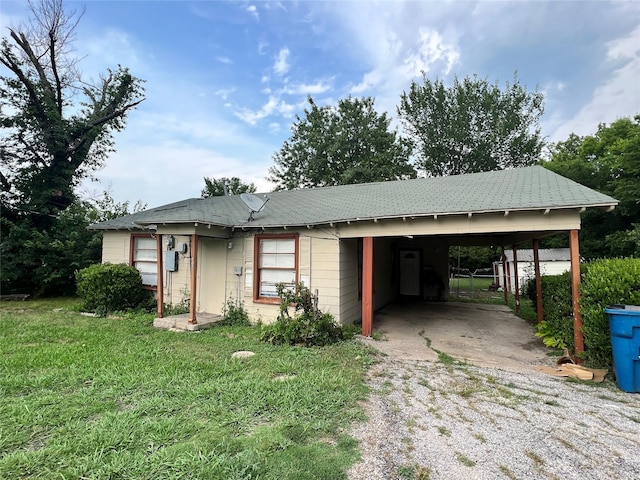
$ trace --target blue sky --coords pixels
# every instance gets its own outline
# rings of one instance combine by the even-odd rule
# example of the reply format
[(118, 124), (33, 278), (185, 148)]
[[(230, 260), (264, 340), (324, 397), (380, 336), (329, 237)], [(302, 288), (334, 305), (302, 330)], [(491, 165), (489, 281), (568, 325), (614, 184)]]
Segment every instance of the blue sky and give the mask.
[[(76, 47), (85, 76), (95, 78), (107, 68), (122, 64), (145, 81), (147, 100), (130, 114), (127, 129), (115, 136), (117, 150), (96, 175), (101, 183), (85, 183), (82, 194), (93, 197), (106, 188), (117, 201), (142, 201), (151, 207), (199, 195), (206, 177), (237, 176), (266, 192), (272, 188), (265, 178), (273, 156), (288, 137), (296, 115), (303, 115), (308, 94), (320, 105), (333, 104), (348, 96), (374, 96), (378, 110), (394, 118), (401, 93), (409, 88), (412, 80), (421, 81), (421, 71), (450, 83), (454, 76), (474, 75), (504, 84), (517, 71), (521, 82), (531, 90), (538, 89), (546, 94), (546, 110), (542, 120), (543, 134), (551, 141), (565, 140), (571, 132), (581, 135), (594, 133), (599, 123), (640, 113), (640, 2), (570, 1), (536, 2), (300, 1), (183, 1), (88, 1), (78, 30)], [(27, 18), (26, 1), (3, 0), (0, 4), (0, 26), (5, 37), (7, 25), (16, 25)], [(82, 4), (68, 1), (72, 8)]]

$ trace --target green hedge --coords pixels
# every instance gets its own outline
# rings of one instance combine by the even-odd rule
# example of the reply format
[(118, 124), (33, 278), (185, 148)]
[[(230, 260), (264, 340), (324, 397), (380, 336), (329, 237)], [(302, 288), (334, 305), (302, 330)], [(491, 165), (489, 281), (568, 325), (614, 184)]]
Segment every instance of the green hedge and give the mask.
[(616, 304), (640, 305), (640, 259), (633, 258), (598, 260), (589, 263), (581, 287), (581, 310), (583, 318), (583, 333), (585, 341), (585, 349), (584, 358), (587, 364), (611, 368), (612, 362), (612, 356), (608, 316), (604, 311), (605, 307)]
[[(562, 349), (566, 348), (570, 351), (574, 351), (573, 318), (571, 283), (571, 272), (566, 272), (560, 275), (546, 276), (541, 276), (542, 296), (542, 304), (544, 315), (544, 321), (535, 326), (536, 335), (542, 338), (547, 347)], [(537, 309), (535, 285), (535, 280), (530, 280), (525, 287), (525, 295), (531, 299), (535, 308)]]
[(83, 308), (103, 316), (111, 312), (128, 310), (143, 307), (148, 307), (151, 302), (152, 294), (144, 289), (140, 272), (134, 267), (123, 264), (96, 264), (80, 270), (77, 274), (77, 293), (84, 301)]
[[(608, 315), (603, 311), (608, 305), (619, 304), (640, 305), (640, 258), (598, 260), (581, 265), (581, 311), (583, 319), (583, 333), (585, 345), (584, 359), (587, 365), (608, 368), (612, 367), (612, 355)], [(573, 327), (572, 296), (571, 291), (571, 272), (555, 276), (545, 276), (541, 278), (543, 297), (544, 321), (536, 326), (536, 335), (542, 338), (546, 345), (553, 348), (566, 348), (572, 353), (575, 349)], [(535, 284), (531, 280), (525, 287), (525, 294), (535, 303)]]

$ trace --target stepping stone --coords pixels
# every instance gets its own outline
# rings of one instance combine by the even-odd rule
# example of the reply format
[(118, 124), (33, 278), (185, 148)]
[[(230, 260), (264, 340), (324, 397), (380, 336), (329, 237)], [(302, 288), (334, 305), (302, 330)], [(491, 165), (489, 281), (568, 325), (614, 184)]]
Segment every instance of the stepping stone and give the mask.
[(251, 351), (236, 351), (230, 356), (233, 358), (245, 358), (250, 357), (255, 355), (255, 353)]

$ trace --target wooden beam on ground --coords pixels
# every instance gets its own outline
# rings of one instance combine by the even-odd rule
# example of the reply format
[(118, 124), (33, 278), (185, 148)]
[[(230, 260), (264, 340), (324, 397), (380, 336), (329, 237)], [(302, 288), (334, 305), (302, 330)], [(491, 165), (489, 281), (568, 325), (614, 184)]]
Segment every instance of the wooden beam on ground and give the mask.
[(544, 320), (544, 316), (542, 301), (542, 297), (543, 293), (541, 287), (541, 277), (539, 257), (539, 239), (533, 239), (532, 244), (533, 248), (534, 266), (535, 281), (536, 295), (536, 302), (537, 322), (540, 323)]
[(571, 280), (572, 292), (573, 324), (574, 330), (574, 337), (575, 351), (578, 363), (582, 363), (579, 354), (584, 352), (584, 339), (582, 331), (582, 317), (579, 304), (580, 298), (580, 293), (579, 289), (580, 283), (580, 264), (579, 249), (578, 230), (570, 230), (570, 237)]
[(156, 234), (157, 274), (157, 314), (158, 318), (164, 318), (164, 300), (163, 296), (164, 290), (163, 256), (162, 235), (160, 234)]
[(188, 323), (193, 324), (197, 324), (196, 312), (197, 292), (197, 281), (198, 249), (198, 240), (199, 238), (197, 234), (192, 234), (191, 251), (191, 289), (190, 294), (189, 317)]
[(363, 240), (362, 290), (362, 335), (367, 337), (371, 336), (373, 320), (373, 237), (364, 237)]
[(520, 302), (519, 281), (518, 274), (517, 253), (517, 249), (515, 244), (513, 244), (514, 271), (514, 285), (515, 301), (516, 307), (515, 311), (518, 316), (520, 313)]

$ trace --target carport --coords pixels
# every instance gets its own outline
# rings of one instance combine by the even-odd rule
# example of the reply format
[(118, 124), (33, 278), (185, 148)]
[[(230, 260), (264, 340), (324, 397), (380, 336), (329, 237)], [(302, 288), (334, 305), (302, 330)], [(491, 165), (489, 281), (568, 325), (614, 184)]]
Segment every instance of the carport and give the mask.
[(514, 371), (529, 371), (531, 367), (547, 364), (549, 360), (546, 349), (540, 339), (533, 336), (529, 324), (514, 314), (509, 307), (503, 305), (448, 302), (426, 303), (417, 302), (395, 302), (375, 312), (376, 340), (365, 336), (364, 341), (395, 360), (437, 361), (441, 355), (483, 367), (493, 367)]
[[(403, 194), (381, 190), (380, 195), (392, 194), (386, 201), (393, 204), (400, 214), (373, 216), (367, 219), (359, 218), (338, 229), (341, 239), (354, 238), (361, 239), (362, 335), (371, 336), (375, 311), (403, 296), (427, 299), (434, 296), (434, 287), (438, 282), (428, 278), (448, 279), (448, 249), (450, 245), (511, 247), (517, 263), (517, 246), (524, 245), (533, 247), (537, 290), (540, 293), (540, 277), (538, 255), (539, 239), (562, 232), (568, 235), (571, 253), (573, 311), (576, 352), (583, 351), (582, 321), (579, 306), (579, 285), (580, 279), (578, 234), (581, 214), (588, 208), (598, 208), (610, 211), (618, 204), (616, 200), (540, 167), (431, 179), (432, 191), (413, 192), (406, 188)], [(382, 288), (381, 275), (398, 279), (394, 287)], [(542, 316), (541, 299), (538, 294), (538, 313)], [(449, 296), (447, 281), (443, 297)], [(411, 208), (411, 201), (416, 202), (416, 208)], [(384, 197), (376, 202), (385, 202)]]

